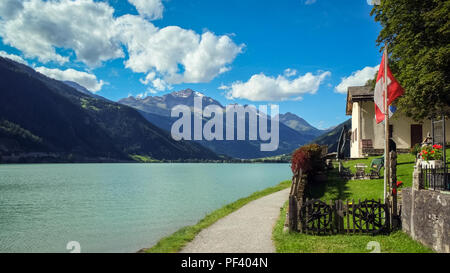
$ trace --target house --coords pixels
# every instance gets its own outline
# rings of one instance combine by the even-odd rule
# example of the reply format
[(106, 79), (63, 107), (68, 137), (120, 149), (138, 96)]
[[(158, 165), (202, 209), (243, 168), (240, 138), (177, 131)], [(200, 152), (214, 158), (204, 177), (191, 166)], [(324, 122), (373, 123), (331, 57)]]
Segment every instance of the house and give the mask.
[[(374, 96), (374, 90), (369, 86), (356, 86), (348, 88), (346, 110), (346, 114), (352, 116), (352, 124), (350, 142), (350, 158), (359, 158), (374, 155), (380, 155), (384, 153), (385, 142), (384, 137), (384, 123), (377, 124), (375, 120)], [(421, 143), (428, 133), (431, 133), (431, 120), (426, 120), (423, 122), (417, 122), (401, 113), (396, 112), (390, 119), (390, 136), (396, 144), (398, 152), (409, 152), (411, 148), (417, 143)], [(446, 119), (446, 142), (450, 142), (450, 122)]]

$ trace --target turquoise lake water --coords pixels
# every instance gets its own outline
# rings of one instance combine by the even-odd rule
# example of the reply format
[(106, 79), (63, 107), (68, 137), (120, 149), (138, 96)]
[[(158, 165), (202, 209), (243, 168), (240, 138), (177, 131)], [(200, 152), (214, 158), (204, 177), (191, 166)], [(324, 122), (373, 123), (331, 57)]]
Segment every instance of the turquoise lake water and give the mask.
[(67, 242), (74, 241), (80, 242), (81, 252), (135, 252), (139, 249), (152, 246), (161, 238), (172, 233), (181, 227), (194, 224), (208, 213), (238, 199), (291, 178), (290, 164), (33, 164), (29, 165), (0, 165), (0, 252), (70, 252), (66, 248)]

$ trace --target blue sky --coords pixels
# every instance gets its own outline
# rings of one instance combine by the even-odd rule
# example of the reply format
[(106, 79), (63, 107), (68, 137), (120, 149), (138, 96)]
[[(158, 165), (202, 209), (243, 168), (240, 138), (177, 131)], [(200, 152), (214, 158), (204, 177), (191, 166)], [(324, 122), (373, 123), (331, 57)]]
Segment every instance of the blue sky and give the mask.
[[(293, 112), (319, 128), (328, 128), (346, 120), (345, 112), (346, 86), (361, 84), (373, 75), (382, 56), (375, 41), (381, 28), (374, 21), (370, 14), (371, 7), (366, 0), (318, 0), (314, 1), (294, 0), (271, 1), (265, 0), (229, 0), (225, 1), (195, 0), (156, 0), (104, 1), (78, 0), (80, 13), (75, 12), (72, 5), (65, 14), (69, 19), (73, 16), (71, 23), (59, 21), (57, 12), (73, 4), (68, 0), (60, 0), (58, 8), (42, 0), (31, 0), (22, 6), (16, 4), (17, 0), (4, 0), (0, 6), (0, 52), (5, 55), (22, 60), (41, 72), (59, 79), (63, 77), (88, 85), (89, 89), (109, 99), (116, 100), (132, 95), (161, 95), (186, 88), (190, 88), (217, 99), (222, 103), (259, 104), (275, 103), (280, 105), (280, 113)], [(158, 58), (152, 59), (158, 48), (163, 50)], [(208, 45), (203, 48), (196, 43), (196, 39)], [(85, 15), (86, 23), (80, 21), (79, 14)], [(90, 52), (98, 50), (99, 56), (90, 56)], [(183, 53), (175, 54), (182, 43)], [(90, 17), (93, 7), (99, 12)], [(149, 31), (140, 33), (144, 25)], [(112, 24), (121, 21), (120, 28)], [(10, 15), (23, 13), (21, 17)], [(167, 26), (178, 26), (174, 30)], [(178, 41), (182, 35), (186, 39)], [(29, 37), (27, 43), (23, 37)]]

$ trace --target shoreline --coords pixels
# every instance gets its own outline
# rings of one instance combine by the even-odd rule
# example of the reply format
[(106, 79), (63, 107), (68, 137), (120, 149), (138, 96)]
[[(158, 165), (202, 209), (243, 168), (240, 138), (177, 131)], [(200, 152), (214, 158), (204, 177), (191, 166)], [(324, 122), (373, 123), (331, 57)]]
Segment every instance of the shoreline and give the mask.
[(248, 196), (237, 200), (210, 213), (200, 220), (194, 225), (182, 227), (177, 231), (167, 236), (160, 239), (157, 243), (150, 247), (138, 250), (136, 253), (177, 253), (190, 242), (195, 238), (197, 234), (204, 229), (210, 226), (222, 218), (241, 208), (252, 201), (256, 200), (268, 195), (285, 189), (291, 186), (291, 180), (286, 180), (275, 186), (267, 188), (263, 190), (255, 192)]
[(35, 165), (44, 164), (81, 164), (288, 164), (292, 162), (288, 161), (262, 161), (254, 160), (256, 161), (248, 160), (243, 160), (241, 161), (207, 161), (203, 162), (197, 161), (182, 161), (184, 162), (176, 161), (168, 161), (148, 162), (128, 161), (102, 162), (98, 161), (86, 162), (79, 161), (81, 162), (21, 162), (0, 162), (0, 166), (3, 165), (32, 165), (37, 164)]

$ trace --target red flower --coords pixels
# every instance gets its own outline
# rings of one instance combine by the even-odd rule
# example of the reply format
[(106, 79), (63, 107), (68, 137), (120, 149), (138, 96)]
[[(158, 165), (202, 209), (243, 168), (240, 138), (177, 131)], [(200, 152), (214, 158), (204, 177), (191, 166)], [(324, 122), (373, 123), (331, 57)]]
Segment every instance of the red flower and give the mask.
[(397, 190), (395, 189), (392, 190), (393, 195), (397, 195)]
[(401, 181), (397, 181), (397, 188), (401, 187), (402, 185), (403, 187), (403, 182)]

